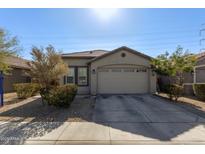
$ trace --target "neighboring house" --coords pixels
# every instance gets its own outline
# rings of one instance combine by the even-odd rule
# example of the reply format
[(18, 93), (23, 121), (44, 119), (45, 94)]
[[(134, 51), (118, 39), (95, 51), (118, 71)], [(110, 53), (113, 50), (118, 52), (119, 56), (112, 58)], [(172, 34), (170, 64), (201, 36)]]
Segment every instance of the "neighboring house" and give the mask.
[[(188, 72), (183, 74), (184, 84), (184, 94), (187, 95), (194, 95), (193, 87), (193, 83), (205, 83), (205, 52), (203, 52), (201, 53), (196, 55), (197, 61), (196, 60), (196, 65), (193, 72)], [(160, 85), (161, 83), (162, 87), (167, 84), (171, 81), (171, 82), (175, 82), (175, 81), (174, 77), (163, 76), (159, 76), (160, 80)]]
[(18, 83), (23, 83), (30, 82), (30, 77), (25, 74), (25, 71), (29, 69), (29, 66), (27, 64), (28, 61), (24, 59), (18, 57), (12, 56), (8, 56), (10, 57), (5, 58), (5, 63), (7, 63), (12, 69), (8, 75), (4, 75), (4, 79), (3, 86), (5, 94), (7, 92), (12, 92), (14, 91), (13, 84)]
[(78, 85), (78, 94), (89, 94), (93, 95), (100, 94), (130, 94), (153, 93), (156, 91), (156, 74), (152, 71), (150, 61), (151, 57), (139, 52), (124, 46), (119, 48), (118, 48), (111, 51), (99, 50), (62, 54), (62, 57), (65, 63), (68, 63), (69, 71), (68, 75), (63, 77), (61, 81), (61, 84), (73, 83)]
[[(195, 65), (194, 70), (193, 72), (188, 72), (183, 74), (184, 84), (184, 94), (187, 95), (194, 95), (193, 84), (194, 83), (205, 83), (205, 52), (203, 52), (201, 53), (196, 55), (197, 60)], [(161, 89), (162, 91), (163, 86), (169, 83), (169, 82), (173, 83), (175, 82), (175, 78), (174, 77), (170, 77), (161, 75), (159, 75), (160, 83), (159, 81), (159, 86), (161, 86), (160, 90)]]
[(197, 59), (196, 66), (194, 68), (194, 72), (190, 73), (186, 73), (184, 76), (185, 83), (184, 84), (185, 94), (192, 95), (194, 94), (193, 87), (193, 83), (205, 83), (205, 52), (203, 52), (201, 53), (196, 55)]
[(205, 52), (202, 53), (197, 55), (197, 63), (195, 67), (195, 71), (194, 82), (197, 83), (205, 83)]

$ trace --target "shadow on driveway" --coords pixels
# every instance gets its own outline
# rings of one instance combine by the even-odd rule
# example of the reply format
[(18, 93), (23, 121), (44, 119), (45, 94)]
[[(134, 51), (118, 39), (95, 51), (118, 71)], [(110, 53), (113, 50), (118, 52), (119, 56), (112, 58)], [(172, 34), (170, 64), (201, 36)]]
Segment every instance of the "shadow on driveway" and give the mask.
[[(149, 95), (114, 95), (112, 96), (98, 96), (96, 100), (95, 108), (93, 108), (93, 103), (89, 97), (76, 98), (70, 108), (63, 109), (45, 105), (42, 104), (40, 98), (23, 105), (4, 112), (0, 113), (0, 118), (5, 117), (10, 117), (11, 119), (7, 121), (0, 121), (0, 144), (23, 144), (26, 140), (30, 138), (43, 136), (55, 130), (61, 126), (66, 122), (92, 122), (90, 123), (109, 127), (109, 132), (111, 140), (119, 141), (134, 140), (149, 140), (170, 141), (173, 139), (185, 134), (185, 140), (186, 138), (186, 133), (196, 127), (202, 126), (205, 121), (204, 118), (194, 113), (188, 111), (182, 107), (159, 98)], [(196, 140), (205, 138), (205, 133), (204, 128), (196, 132), (192, 132), (191, 139)], [(74, 138), (82, 132), (74, 129), (72, 135)], [(89, 134), (98, 134), (103, 132), (94, 132), (97, 130), (89, 129)]]
[[(181, 105), (173, 104), (173, 102), (162, 99), (155, 96), (147, 95), (102, 95), (97, 97), (93, 119), (96, 123), (106, 125), (111, 128), (111, 138), (114, 140), (137, 140), (141, 138), (142, 140), (147, 138), (152, 139), (156, 139), (162, 141), (170, 141), (177, 138), (181, 135), (181, 139), (189, 139), (197, 141), (204, 140), (205, 142), (205, 130), (204, 126), (205, 118), (204, 120), (205, 113), (202, 114), (200, 110), (200, 115), (196, 114), (196, 108), (195, 113), (188, 111), (185, 106), (182, 107)], [(198, 128), (197, 131), (198, 132), (191, 130), (196, 127), (200, 127), (200, 131)], [(191, 134), (186, 134), (188, 132)]]

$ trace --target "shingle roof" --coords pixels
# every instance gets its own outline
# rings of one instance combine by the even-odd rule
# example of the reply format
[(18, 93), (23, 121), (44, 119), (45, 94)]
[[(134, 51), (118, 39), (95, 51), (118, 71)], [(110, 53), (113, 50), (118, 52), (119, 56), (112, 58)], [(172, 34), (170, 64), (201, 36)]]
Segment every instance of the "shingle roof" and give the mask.
[(109, 51), (103, 50), (92, 50), (88, 51), (78, 52), (70, 53), (62, 54), (63, 59), (65, 57), (70, 57), (75, 58), (73, 57), (80, 58), (94, 58), (102, 55), (108, 52)]
[(6, 63), (12, 67), (20, 68), (29, 69), (29, 67), (27, 63), (29, 61), (22, 58), (14, 56), (8, 56), (10, 57), (6, 57), (4, 61), (6, 62), (4, 63)]
[(205, 57), (205, 51), (203, 52), (202, 52), (196, 55), (197, 59), (202, 59), (200, 58)]

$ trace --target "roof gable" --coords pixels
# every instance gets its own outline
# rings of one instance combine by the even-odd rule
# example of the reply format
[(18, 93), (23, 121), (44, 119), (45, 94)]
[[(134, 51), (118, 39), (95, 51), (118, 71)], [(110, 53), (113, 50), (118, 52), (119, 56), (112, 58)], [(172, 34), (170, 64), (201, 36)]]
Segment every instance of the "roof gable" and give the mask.
[(125, 46), (121, 46), (123, 47), (120, 47), (111, 51), (106, 53), (107, 54), (104, 54), (101, 56), (95, 58), (88, 63), (91, 63), (98, 60), (113, 54), (123, 50), (130, 52), (138, 56), (140, 56), (146, 59), (150, 60), (153, 58), (149, 56), (135, 50), (127, 47)]
[(203, 60), (201, 59), (205, 58), (205, 51), (203, 52), (202, 52), (196, 55), (196, 56), (198, 60)]

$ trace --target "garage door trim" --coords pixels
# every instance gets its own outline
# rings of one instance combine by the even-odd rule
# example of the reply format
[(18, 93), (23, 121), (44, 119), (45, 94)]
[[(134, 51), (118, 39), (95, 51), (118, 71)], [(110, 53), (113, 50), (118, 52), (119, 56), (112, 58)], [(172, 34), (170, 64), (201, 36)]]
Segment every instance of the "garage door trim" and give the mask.
[[(141, 65), (125, 65), (120, 64), (116, 65), (109, 65), (97, 68), (97, 93), (100, 94), (127, 94), (144, 93), (148, 93), (149, 89), (149, 68), (145, 66)], [(106, 84), (105, 85), (103, 91), (102, 88), (102, 83), (104, 83), (102, 78), (100, 77), (104, 77), (104, 75), (108, 78), (108, 84), (117, 84), (113, 82), (109, 83), (112, 80), (109, 80), (110, 79), (112, 79), (112, 75), (116, 73), (116, 75), (118, 75), (123, 73), (127, 73), (122, 75), (122, 77), (121, 79), (119, 75), (118, 78), (119, 81), (124, 79), (123, 76), (126, 78), (126, 74), (128, 73), (127, 79), (133, 80), (127, 85), (124, 86), (129, 89), (125, 90), (126, 92), (121, 92), (124, 90), (119, 90), (119, 87), (117, 91), (115, 92), (111, 92), (116, 90), (114, 90), (111, 87), (111, 90), (104, 90), (106, 86)], [(139, 74), (140, 72), (140, 76), (135, 76), (139, 78), (135, 80), (135, 78), (134, 73)], [(128, 69), (133, 70), (134, 68), (134, 72), (132, 71), (125, 71), (125, 69)], [(107, 77), (105, 74), (102, 73), (110, 73), (110, 77), (108, 74)], [(137, 87), (134, 87), (133, 85), (135, 83), (139, 86)], [(119, 71), (114, 71), (113, 73), (112, 69), (121, 70)], [(134, 81), (134, 82), (132, 85), (132, 81)], [(141, 71), (136, 71), (136, 70), (140, 70)], [(139, 85), (138, 84), (139, 82), (141, 84)], [(115, 89), (116, 85), (115, 87), (112, 87)], [(104, 71), (99, 71), (102, 70)], [(140, 80), (143, 79), (145, 80)], [(121, 83), (123, 82), (119, 82)], [(129, 88), (130, 86), (130, 90)], [(120, 89), (122, 89), (121, 87)], [(144, 74), (145, 73), (147, 74)], [(137, 92), (134, 92), (135, 91)]]

